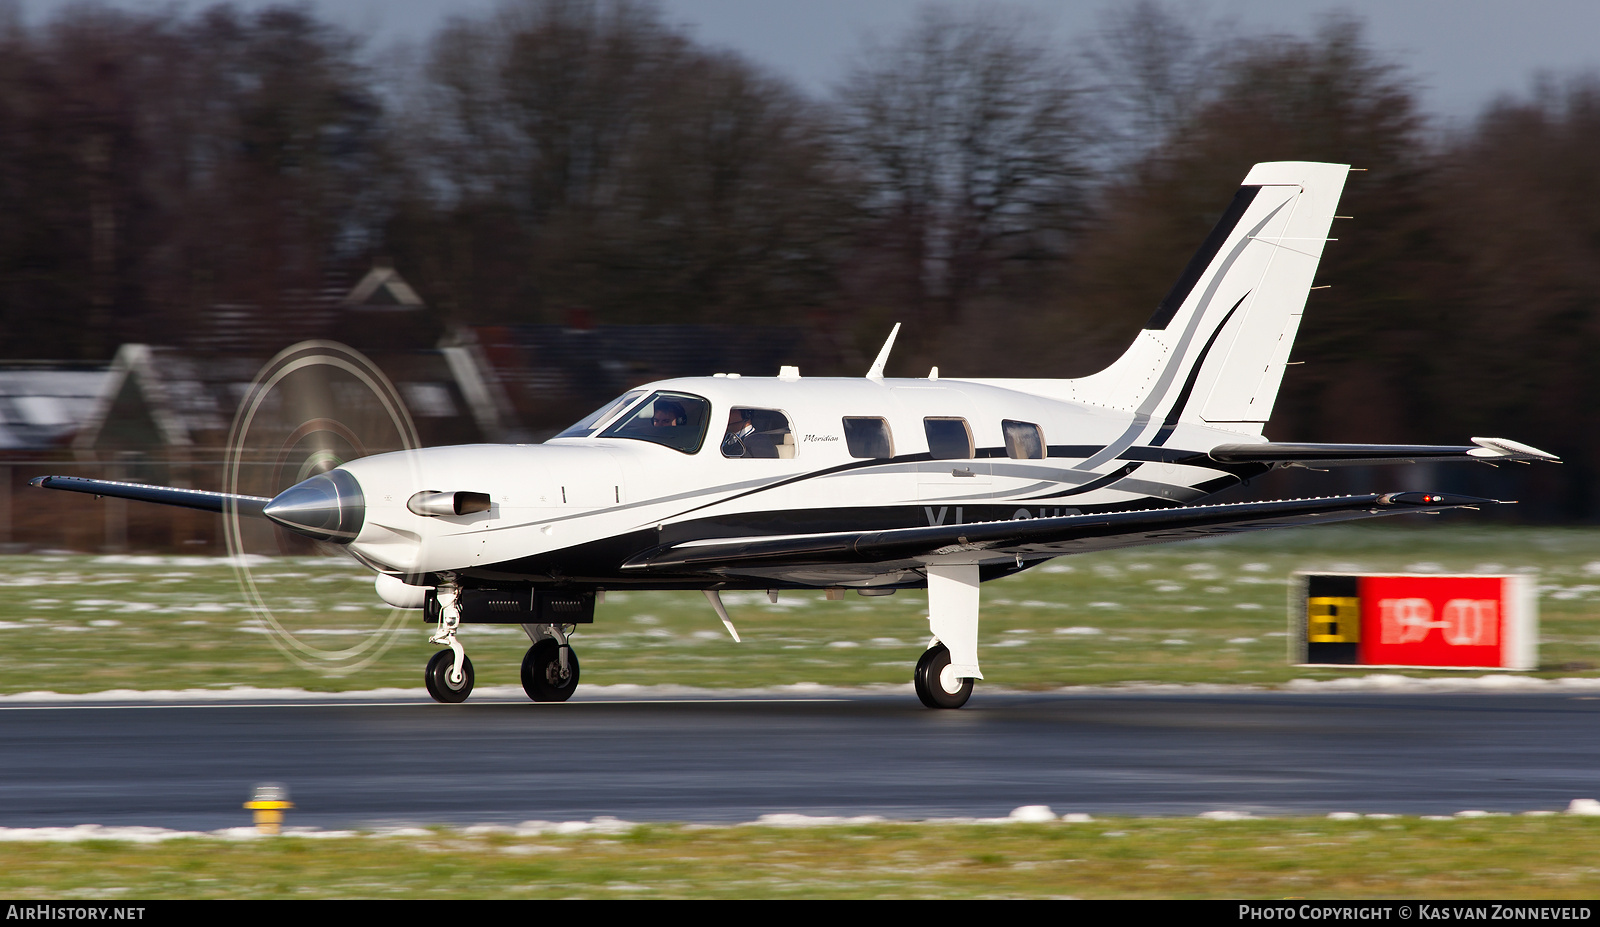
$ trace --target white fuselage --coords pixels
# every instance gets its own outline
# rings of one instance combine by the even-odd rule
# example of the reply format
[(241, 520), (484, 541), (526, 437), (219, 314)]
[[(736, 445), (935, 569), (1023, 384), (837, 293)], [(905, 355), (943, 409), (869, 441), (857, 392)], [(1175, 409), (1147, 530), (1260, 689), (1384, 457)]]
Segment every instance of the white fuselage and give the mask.
[[(701, 397), (710, 403), (709, 428), (694, 454), (628, 437), (557, 438), (540, 445), (470, 445), (379, 455), (343, 465), (362, 484), (367, 517), (351, 551), (381, 571), (412, 575), (474, 570), (505, 577), (607, 578), (627, 555), (668, 540), (1020, 519), (1192, 501), (1238, 481), (1227, 469), (1203, 458), (1214, 445), (1260, 437), (1183, 422), (1173, 423), (1009, 388), (994, 381), (840, 378), (747, 378), (718, 376), (661, 381), (642, 388)], [(781, 458), (726, 457), (720, 445), (729, 410), (737, 407), (781, 412), (793, 432)], [(486, 492), (493, 502), (489, 512), (428, 518), (408, 511), (407, 500), (422, 490)], [(891, 458), (853, 457), (844, 432), (844, 417), (882, 418), (892, 436)], [(929, 459), (928, 418), (965, 421), (974, 447), (971, 457)], [(1008, 458), (1002, 421), (1037, 424), (1049, 449), (1044, 459)]]

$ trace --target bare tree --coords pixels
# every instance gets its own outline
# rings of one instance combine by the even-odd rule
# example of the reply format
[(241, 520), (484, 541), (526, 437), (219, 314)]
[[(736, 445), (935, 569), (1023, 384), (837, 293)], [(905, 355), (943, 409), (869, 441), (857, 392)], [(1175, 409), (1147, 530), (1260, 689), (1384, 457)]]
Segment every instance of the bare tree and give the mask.
[(1569, 462), (1555, 474), (1536, 474), (1543, 492), (1530, 492), (1523, 479), (1508, 489), (1533, 506), (1519, 506), (1521, 517), (1548, 520), (1600, 516), (1600, 366), (1593, 362), (1600, 349), (1600, 178), (1593, 168), (1600, 145), (1600, 73), (1563, 78), (1546, 75), (1527, 94), (1501, 97), (1486, 108), (1470, 128), (1447, 142), (1429, 190), (1451, 272), (1435, 294), (1440, 321), (1430, 332), (1433, 363), (1424, 391), (1427, 406), (1441, 411), (1442, 428), (1515, 431), (1531, 443), (1551, 448)]
[(1166, 146), (1216, 90), (1230, 57), (1229, 44), (1218, 37), (1228, 24), (1209, 22), (1158, 0), (1140, 0), (1129, 5), (1112, 7), (1101, 15), (1101, 24), (1083, 48), (1084, 63), (1103, 135), (1101, 143), (1109, 170), (1115, 172), (1153, 150)]
[(868, 45), (837, 92), (835, 101), (843, 154), (866, 189), (862, 207), (872, 223), (880, 259), (898, 268), (890, 276), (897, 300), (925, 330), (956, 321), (974, 294), (993, 280), (1007, 261), (1060, 251), (1081, 212), (1088, 132), (1074, 79), (1063, 57), (1041, 40), (1032, 20), (988, 11), (964, 15), (943, 7), (927, 7), (911, 29), (891, 43)]
[(358, 61), (356, 40), (296, 9), (270, 8), (248, 15), (220, 6), (186, 18), (170, 11), (146, 14), (90, 5), (70, 9), (35, 30), (11, 22), (0, 33), (0, 317), (12, 335), (0, 352), (105, 358), (125, 339), (180, 340), (196, 331), (197, 312), (219, 300), (274, 308), (287, 291), (314, 289), (328, 270), (370, 248), (386, 191), (380, 108)]
[(606, 321), (772, 321), (779, 313), (815, 307), (827, 298), (843, 207), (820, 119), (801, 96), (736, 56), (709, 52), (666, 24), (653, 4), (620, 0), (522, 0), (504, 5), (491, 19), (455, 21), (435, 42), (428, 71), (427, 122), (415, 132), (432, 156), (419, 168), (428, 197), (414, 207), (418, 221), (397, 231), (403, 247), (429, 268), (425, 281), (465, 319), (561, 320), (576, 313)]

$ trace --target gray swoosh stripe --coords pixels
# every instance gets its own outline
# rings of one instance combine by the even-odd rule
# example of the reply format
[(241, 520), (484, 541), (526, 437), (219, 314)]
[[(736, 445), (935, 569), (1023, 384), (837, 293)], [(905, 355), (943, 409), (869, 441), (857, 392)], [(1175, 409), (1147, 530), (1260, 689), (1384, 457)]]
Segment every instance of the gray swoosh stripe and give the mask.
[[(1168, 400), (1167, 394), (1177, 377), (1180, 364), (1169, 361), (1148, 397), (1135, 413), (1134, 420), (1123, 434), (1099, 453), (1081, 463), (1075, 469), (1087, 470), (1118, 458), (1136, 441), (1152, 420), (1152, 412)], [(1208, 310), (1217, 290), (1231, 267), (1264, 226), (1294, 198), (1275, 208), (1244, 236), (1230, 252), (1210, 281), (1201, 299), (1201, 303), (1185, 329), (1174, 352), (1176, 358), (1184, 356)]]
[[(919, 502), (934, 501), (952, 501), (956, 502), (1003, 498), (1014, 496), (1020, 493), (1030, 492), (1040, 489), (1055, 487), (1066, 481), (1051, 481), (1036, 483), (1031, 485), (1010, 490), (979, 494), (940, 496), (935, 500), (918, 500)], [(1072, 481), (1078, 483), (1089, 482), (1085, 479)]]
[(700, 498), (725, 492), (764, 487), (793, 477), (785, 476), (768, 479), (753, 480), (710, 487), (628, 503), (583, 511), (568, 515), (473, 530), (469, 533), (495, 532), (531, 526), (551, 524), (579, 518), (634, 509), (646, 506)]
[(1126, 478), (1111, 485), (1107, 489), (1133, 492), (1180, 502), (1186, 502), (1204, 497), (1208, 494), (1185, 485), (1170, 484), (1130, 478)]

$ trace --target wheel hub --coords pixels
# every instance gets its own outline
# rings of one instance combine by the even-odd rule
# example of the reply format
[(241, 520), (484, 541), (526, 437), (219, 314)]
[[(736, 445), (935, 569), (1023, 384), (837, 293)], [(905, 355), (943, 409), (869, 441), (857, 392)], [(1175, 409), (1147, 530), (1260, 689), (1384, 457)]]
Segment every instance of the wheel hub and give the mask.
[(954, 695), (960, 691), (963, 685), (963, 679), (955, 675), (952, 665), (946, 664), (940, 672), (938, 680), (941, 687), (947, 694)]

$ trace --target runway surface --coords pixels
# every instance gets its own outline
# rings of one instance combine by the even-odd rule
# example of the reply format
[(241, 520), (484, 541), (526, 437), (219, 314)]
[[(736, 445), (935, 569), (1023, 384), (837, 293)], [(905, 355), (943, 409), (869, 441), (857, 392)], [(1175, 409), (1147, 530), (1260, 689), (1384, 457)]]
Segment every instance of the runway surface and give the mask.
[(1572, 798), (1600, 797), (1600, 698), (1566, 695), (1304, 695), (1265, 693), (1213, 695), (980, 694), (961, 711), (926, 711), (910, 695), (807, 699), (516, 702), (136, 705), (5, 705), (0, 711), (0, 826), (149, 825), (181, 829), (212, 829), (248, 823), (241, 806), (257, 781), (285, 782), (297, 806), (288, 823), (328, 828), (406, 823), (513, 823), (525, 820), (585, 820), (605, 814), (636, 821), (735, 822), (779, 812), (912, 818), (1004, 815), (1021, 804), (1048, 804), (1058, 813), (1189, 815), (1218, 809), (1277, 814), (1347, 811), (1418, 814), (1563, 809)]

